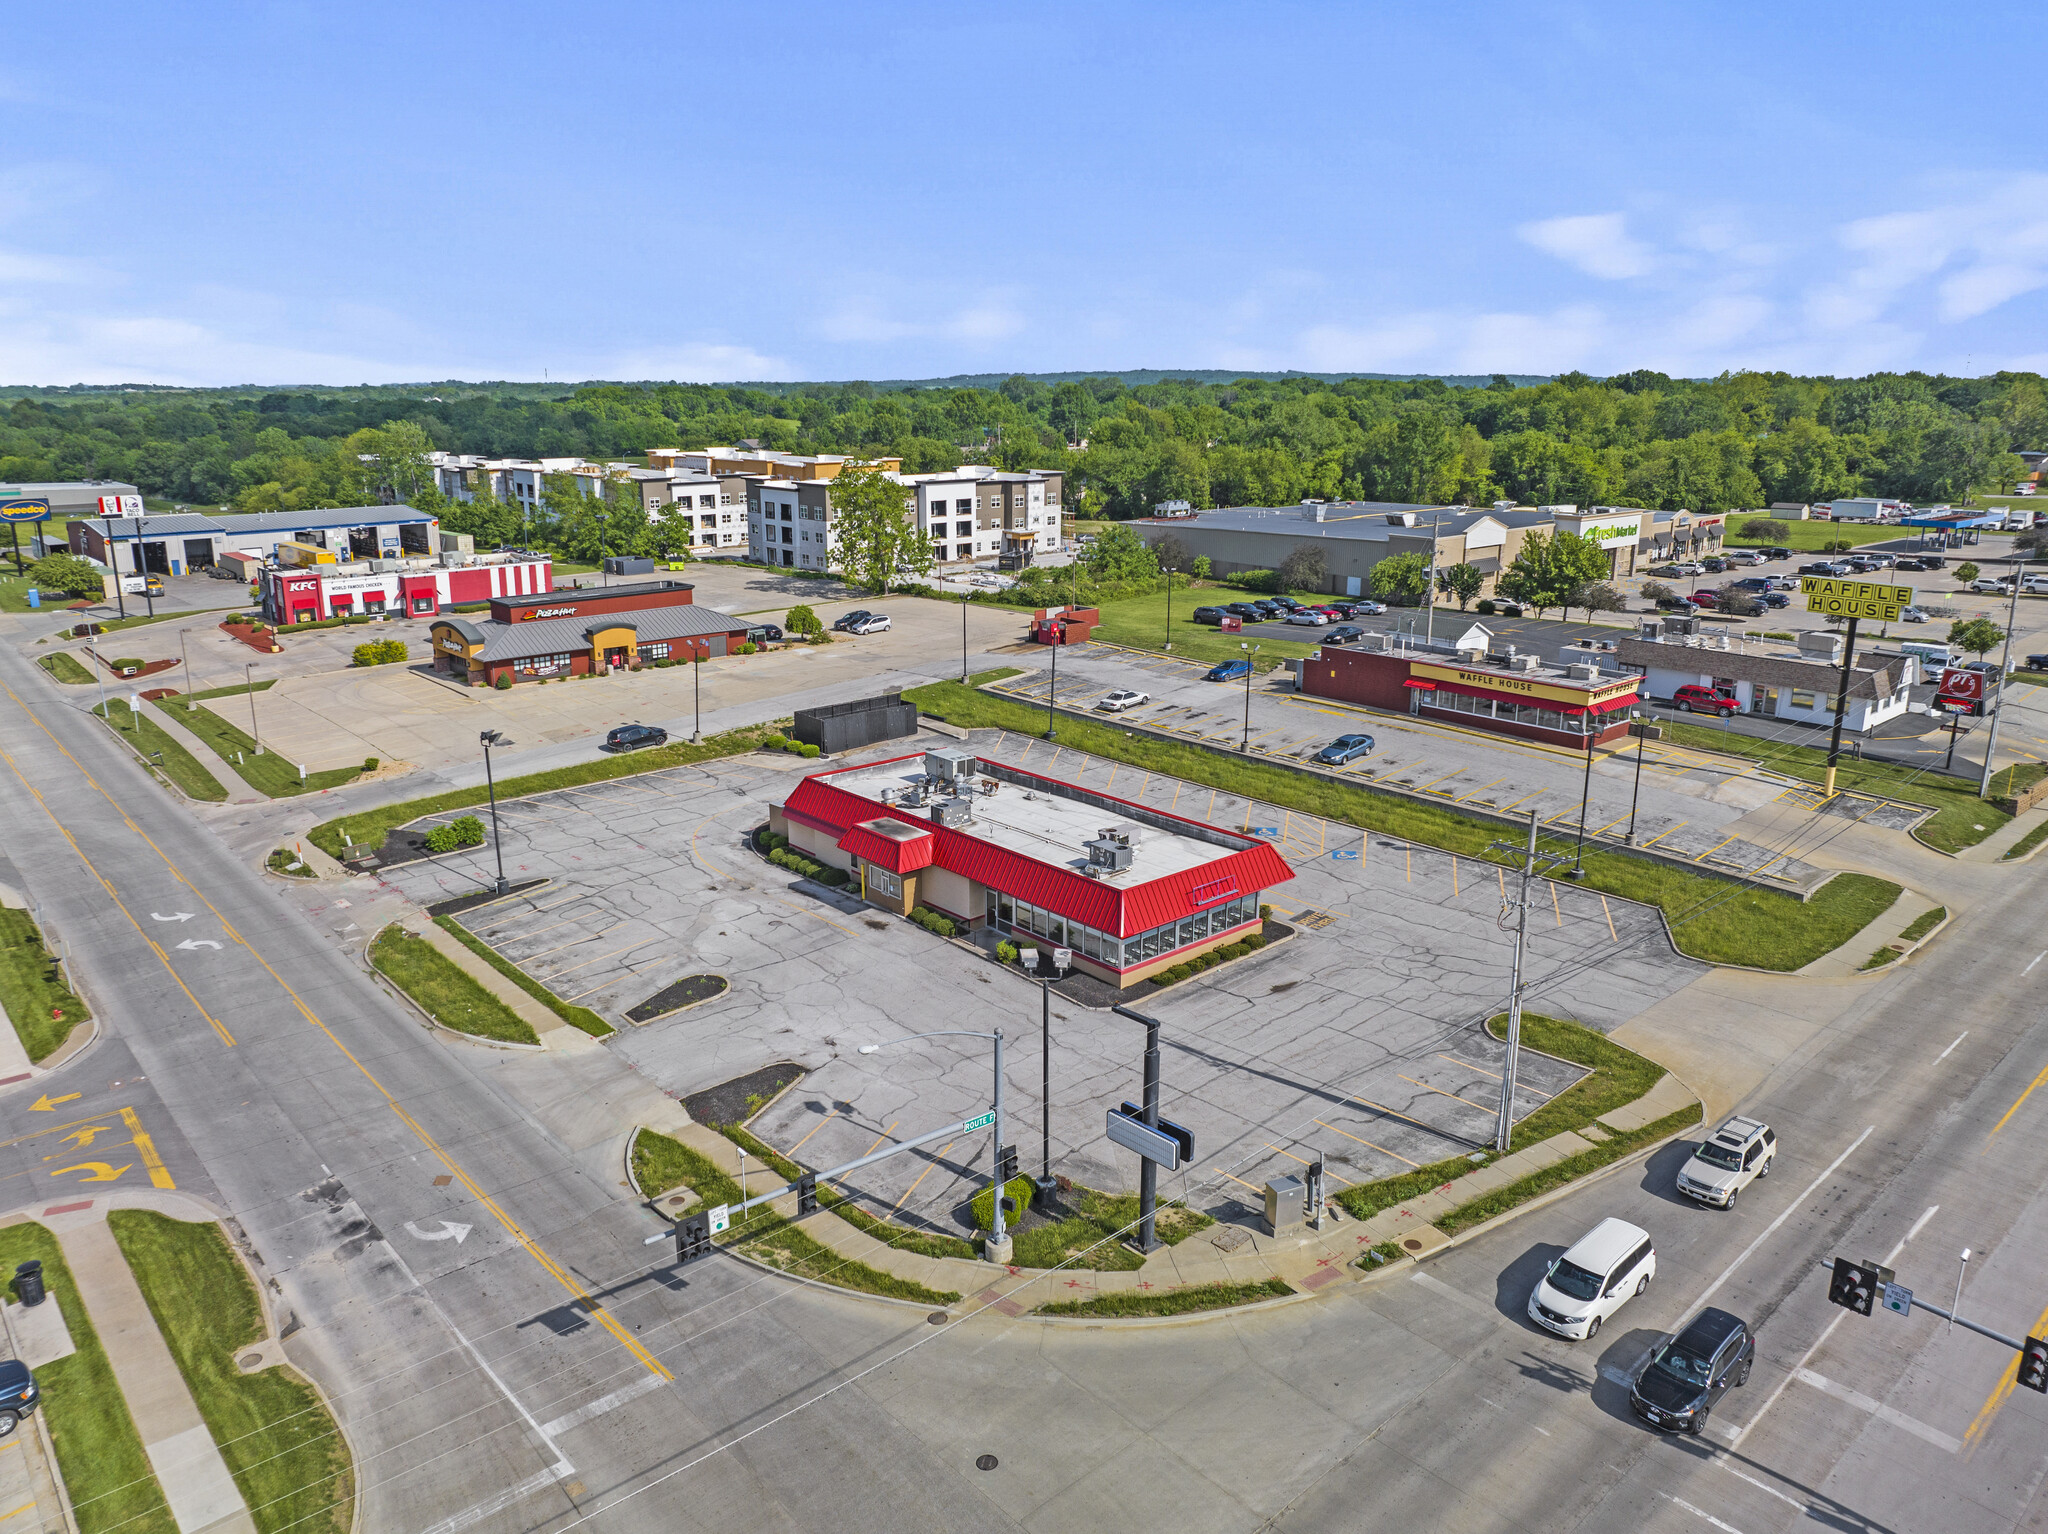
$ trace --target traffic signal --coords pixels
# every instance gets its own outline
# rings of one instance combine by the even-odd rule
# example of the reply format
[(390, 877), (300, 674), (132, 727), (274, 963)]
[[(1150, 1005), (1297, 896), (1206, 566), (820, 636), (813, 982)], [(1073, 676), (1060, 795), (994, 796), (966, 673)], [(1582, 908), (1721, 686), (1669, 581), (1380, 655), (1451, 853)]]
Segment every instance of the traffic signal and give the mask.
[(797, 1213), (800, 1218), (816, 1213), (820, 1209), (816, 1189), (817, 1179), (815, 1173), (805, 1173), (797, 1180)]
[(2016, 1381), (2025, 1388), (2048, 1394), (2048, 1340), (2031, 1337), (2024, 1343)]
[(683, 1264), (710, 1254), (712, 1250), (708, 1215), (700, 1213), (684, 1217), (676, 1227), (676, 1250), (678, 1264)]
[(1849, 1259), (1835, 1258), (1829, 1288), (1829, 1302), (1865, 1316), (1872, 1314), (1875, 1289), (1875, 1274), (1872, 1266)]
[(1019, 1161), (1017, 1148), (1013, 1145), (999, 1148), (997, 1155), (997, 1181), (1005, 1185), (1019, 1176)]

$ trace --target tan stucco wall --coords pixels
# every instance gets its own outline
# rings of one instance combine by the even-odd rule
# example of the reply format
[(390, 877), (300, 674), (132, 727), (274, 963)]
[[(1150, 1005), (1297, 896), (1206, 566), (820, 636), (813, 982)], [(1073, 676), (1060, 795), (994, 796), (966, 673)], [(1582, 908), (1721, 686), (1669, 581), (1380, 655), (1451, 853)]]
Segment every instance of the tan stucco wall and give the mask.
[(952, 915), (970, 919), (981, 914), (986, 900), (977, 902), (978, 887), (962, 875), (934, 866), (920, 872), (920, 897), (924, 903)]

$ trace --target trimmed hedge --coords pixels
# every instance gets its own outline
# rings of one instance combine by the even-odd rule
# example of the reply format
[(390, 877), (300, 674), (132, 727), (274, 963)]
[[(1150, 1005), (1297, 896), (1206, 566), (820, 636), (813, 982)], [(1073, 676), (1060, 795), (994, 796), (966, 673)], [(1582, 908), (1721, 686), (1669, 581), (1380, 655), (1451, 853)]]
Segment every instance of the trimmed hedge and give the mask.
[(922, 906), (914, 907), (910, 915), (911, 919), (919, 925), (939, 936), (946, 938), (952, 938), (957, 933), (957, 924), (951, 919)]
[(429, 831), (425, 838), (425, 846), (430, 853), (445, 853), (464, 847), (481, 845), (485, 838), (484, 828), (480, 818), (472, 815), (460, 817), (453, 821)]
[(848, 884), (850, 877), (847, 871), (819, 863), (801, 854), (789, 850), (786, 845), (767, 852), (769, 861), (822, 885), (840, 889)]
[(1245, 956), (1266, 946), (1268, 940), (1262, 935), (1255, 934), (1249, 937), (1209, 951), (1176, 965), (1151, 977), (1152, 984), (1161, 986), (1177, 983), (1225, 962)]
[(782, 750), (805, 759), (816, 759), (820, 754), (820, 747), (814, 744), (808, 744), (777, 734), (772, 734), (763, 743), (764, 749)]
[(359, 667), (402, 662), (407, 659), (407, 646), (404, 640), (378, 640), (356, 646), (352, 652), (353, 663)]

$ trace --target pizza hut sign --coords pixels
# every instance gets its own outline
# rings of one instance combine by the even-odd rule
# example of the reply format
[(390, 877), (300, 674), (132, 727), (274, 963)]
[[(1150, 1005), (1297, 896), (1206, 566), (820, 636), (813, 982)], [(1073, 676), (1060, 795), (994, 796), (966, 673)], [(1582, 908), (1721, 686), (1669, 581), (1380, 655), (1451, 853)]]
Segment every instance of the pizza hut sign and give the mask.
[(566, 606), (539, 608), (532, 611), (527, 615), (530, 620), (537, 620), (573, 616), (577, 614), (578, 608), (573, 605)]

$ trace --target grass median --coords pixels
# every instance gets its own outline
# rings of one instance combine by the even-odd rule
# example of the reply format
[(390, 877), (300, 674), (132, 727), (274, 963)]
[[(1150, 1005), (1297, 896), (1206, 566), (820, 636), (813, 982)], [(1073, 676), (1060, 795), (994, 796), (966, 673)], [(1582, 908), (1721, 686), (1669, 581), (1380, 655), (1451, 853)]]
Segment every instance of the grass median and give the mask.
[[(1570, 1021), (1524, 1012), (1520, 1037), (1524, 1047), (1589, 1068), (1588, 1075), (1515, 1124), (1510, 1150), (1586, 1126), (1647, 1094), (1666, 1073), (1662, 1066), (1615, 1043), (1596, 1030)], [(1506, 1038), (1506, 1014), (1489, 1019), (1487, 1029), (1497, 1038)]]
[(1701, 1121), (1701, 1107), (1697, 1103), (1638, 1129), (1621, 1134), (1454, 1209), (1433, 1223), (1447, 1235), (1456, 1235), (1506, 1211), (1622, 1159), (1645, 1146), (1659, 1142)]
[(1214, 1283), (1156, 1292), (1122, 1291), (1098, 1296), (1091, 1300), (1053, 1302), (1039, 1306), (1035, 1313), (1048, 1316), (1097, 1317), (1154, 1317), (1178, 1315), (1245, 1305), (1290, 1295), (1297, 1291), (1278, 1278), (1248, 1283)]
[[(844, 1257), (806, 1234), (800, 1228), (761, 1205), (738, 1216), (718, 1244), (785, 1272), (850, 1290), (933, 1305), (948, 1305), (960, 1299), (958, 1291), (939, 1291)], [(739, 1183), (703, 1155), (669, 1136), (642, 1127), (636, 1134), (630, 1154), (634, 1178), (644, 1197), (652, 1198), (684, 1185), (699, 1195), (704, 1206), (737, 1205), (743, 1199)]]
[[(1935, 812), (1914, 831), (1915, 837), (1938, 850), (1953, 853), (1979, 842), (2009, 822), (2011, 817), (1977, 795), (1976, 783), (1898, 764), (1858, 760), (1844, 756), (1838, 764), (1837, 788), (1927, 806)], [(1777, 772), (1813, 783), (1825, 782), (1827, 749), (1794, 741), (1759, 738), (1705, 725), (1659, 719), (1665, 741), (1754, 760)]]
[(346, 1442), (315, 1388), (288, 1366), (241, 1374), (235, 1354), (267, 1336), (256, 1289), (218, 1224), (175, 1220), (150, 1211), (116, 1210), (109, 1215), (110, 1226), (163, 1337), (247, 1505), (259, 1534), (296, 1530), (303, 1534), (347, 1534), (353, 1516), (354, 1472)]
[(2022, 858), (2031, 853), (2044, 840), (2048, 840), (2048, 820), (2044, 820), (2029, 831), (2016, 843), (2003, 854), (2001, 861), (2010, 861)]
[[(1805, 903), (1783, 893), (1602, 848), (1587, 852), (1579, 887), (1658, 906), (1679, 950), (1702, 961), (1793, 971), (1848, 941), (1896, 900), (1900, 885), (1865, 875), (1840, 873)], [(1242, 796), (1252, 801), (1305, 813), (1504, 866), (1519, 866), (1519, 855), (1491, 847), (1506, 831), (1501, 824), (1359, 785), (1079, 718), (1061, 717), (1057, 727), (1062, 746)], [(1046, 719), (1039, 709), (945, 681), (903, 694), (927, 714), (966, 728), (995, 728), (1042, 739)], [(1569, 849), (1568, 839), (1544, 837), (1542, 846)]]
[[(829, 1185), (818, 1187), (819, 1204), (858, 1229), (894, 1249), (932, 1257), (954, 1257), (974, 1261), (980, 1254), (970, 1241), (946, 1234), (912, 1229), (871, 1214), (858, 1206), (853, 1197)], [(780, 1175), (787, 1182), (795, 1182), (806, 1170), (772, 1148), (739, 1124), (710, 1125)]]
[(61, 962), (47, 951), (38, 927), (26, 911), (0, 908), (0, 1001), (32, 1063), (40, 1063), (58, 1050), (74, 1028), (90, 1019), (85, 1003), (64, 983)]
[(68, 652), (56, 652), (39, 658), (38, 664), (58, 681), (68, 685), (92, 684), (96, 679), (93, 673)]
[[(707, 738), (699, 743), (673, 742), (665, 746), (614, 755), (604, 755), (569, 766), (498, 780), (496, 793), (500, 802), (744, 753), (758, 747), (770, 734), (780, 733), (774, 724), (761, 724)], [(332, 857), (344, 860), (353, 848), (380, 846), (390, 830), (423, 817), (487, 804), (487, 787), (479, 785), (345, 815), (312, 828), (307, 837)]]
[(25, 1260), (41, 1261), (46, 1290), (62, 1312), (76, 1351), (34, 1370), (43, 1400), (41, 1409), (81, 1534), (178, 1534), (178, 1526), (163, 1495), (106, 1354), (77, 1291), (54, 1234), (38, 1223), (0, 1226), (0, 1271), (10, 1272)]
[(126, 699), (110, 698), (104, 706), (96, 706), (92, 712), (108, 721), (118, 735), (150, 765), (159, 771), (190, 799), (206, 802), (223, 802), (229, 797), (226, 788), (182, 745), (145, 712), (137, 715)]
[(441, 1026), (488, 1040), (533, 1045), (540, 1041), (531, 1026), (421, 937), (394, 923), (384, 928), (370, 947), (371, 964)]
[(271, 798), (288, 797), (338, 787), (361, 775), (361, 764), (299, 776), (299, 765), (268, 750), (258, 752), (256, 739), (209, 708), (188, 709), (181, 705), (188, 701), (174, 696), (156, 700), (156, 706), (204, 742), (251, 787)]
[(529, 995), (573, 1026), (595, 1038), (603, 1038), (615, 1031), (603, 1018), (590, 1009), (566, 1002), (450, 917), (435, 917), (435, 924)]

